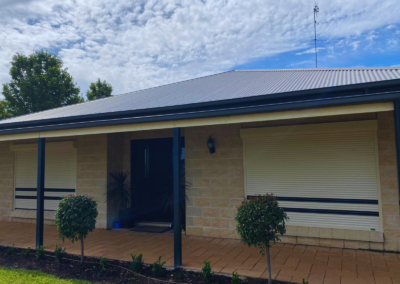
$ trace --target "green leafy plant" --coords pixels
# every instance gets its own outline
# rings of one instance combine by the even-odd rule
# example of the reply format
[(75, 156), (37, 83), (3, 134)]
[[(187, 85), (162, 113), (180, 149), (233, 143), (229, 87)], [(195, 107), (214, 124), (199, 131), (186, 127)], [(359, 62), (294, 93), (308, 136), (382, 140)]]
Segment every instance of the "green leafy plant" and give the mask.
[(309, 282), (304, 279), (303, 278), (302, 284), (308, 284)]
[(286, 226), (285, 221), (289, 219), (284, 211), (279, 205), (275, 196), (267, 194), (262, 196), (256, 196), (249, 199), (245, 199), (239, 208), (236, 218), (237, 222), (237, 231), (241, 237), (241, 241), (250, 247), (252, 246), (260, 248), (260, 253), (263, 257), (267, 253), (268, 268), (269, 278), (267, 283), (271, 284), (271, 268), (270, 251), (271, 243), (274, 243), (279, 240), (279, 235), (285, 234), (286, 230)]
[(29, 246), (27, 249), (22, 251), (21, 254), (22, 256), (27, 257), (31, 254), (30, 253), (31, 248)]
[(118, 218), (121, 222), (121, 216), (127, 209), (131, 204), (131, 190), (132, 188), (130, 182), (127, 181), (130, 175), (130, 171), (119, 171), (117, 172), (110, 172), (109, 174), (112, 180), (107, 184), (106, 199), (106, 203), (110, 201), (112, 205), (118, 212)]
[(154, 276), (159, 277), (160, 277), (164, 275), (164, 271), (163, 267), (166, 262), (161, 262), (161, 257), (160, 255), (158, 261), (153, 263), (152, 272)]
[(141, 273), (143, 271), (144, 261), (142, 259), (142, 254), (137, 255), (139, 256), (133, 255), (131, 253), (132, 261), (130, 264), (130, 269), (135, 272), (137, 273)]
[(89, 89), (86, 93), (87, 98), (89, 101), (109, 97), (113, 96), (112, 95), (113, 87), (108, 83), (104, 80), (105, 81), (101, 81), (98, 77), (98, 80), (90, 85)]
[(40, 246), (40, 247), (36, 249), (36, 258), (39, 260), (43, 259), (45, 255), (45, 251), (43, 246)]
[(55, 246), (55, 248), (54, 252), (55, 258), (58, 262), (61, 262), (64, 257), (65, 257), (66, 253), (66, 248), (62, 249), (60, 246), (59, 248), (57, 243)]
[(109, 266), (109, 260), (106, 258), (101, 258), (100, 261), (100, 265), (102, 269), (103, 270), (107, 270)]
[(8, 255), (9, 256), (14, 254), (14, 243), (12, 247), (8, 247), (6, 251), (6, 255)]
[(232, 273), (231, 284), (241, 284), (242, 282), (240, 278), (239, 277), (237, 272), (234, 272)]
[(64, 198), (60, 201), (55, 215), (56, 219), (56, 224), (60, 237), (63, 241), (66, 237), (73, 242), (80, 240), (81, 244), (81, 264), (84, 260), (84, 240), (91, 231), (95, 230), (96, 218), (98, 215), (97, 206), (97, 202), (91, 198), (81, 195), (76, 196), (69, 196)]
[(203, 261), (204, 265), (201, 272), (202, 278), (205, 281), (211, 281), (211, 280), (213, 276), (212, 270), (211, 266), (210, 261)]
[(27, 56), (19, 53), (15, 54), (12, 59), (9, 73), (11, 77), (11, 82), (3, 84), (2, 94), (4, 98), (4, 103), (0, 105), (5, 108), (5, 115), (10, 116), (17, 116), (78, 103), (85, 101), (80, 95), (80, 89), (76, 84), (66, 68), (63, 68), (62, 58), (45, 51), (39, 51)]

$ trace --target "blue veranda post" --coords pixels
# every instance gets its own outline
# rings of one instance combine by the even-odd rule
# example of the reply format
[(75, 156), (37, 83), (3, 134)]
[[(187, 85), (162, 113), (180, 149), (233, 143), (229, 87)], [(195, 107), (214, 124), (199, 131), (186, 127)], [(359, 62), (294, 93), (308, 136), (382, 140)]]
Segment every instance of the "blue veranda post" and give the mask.
[(44, 195), (45, 173), (45, 138), (38, 138), (38, 156), (37, 179), (37, 209), (36, 232), (36, 248), (37, 248), (43, 245), (44, 223)]
[(174, 267), (180, 267), (182, 264), (182, 250), (181, 217), (181, 213), (180, 202), (182, 193), (180, 189), (181, 177), (181, 128), (174, 128), (173, 131), (173, 175), (174, 197)]

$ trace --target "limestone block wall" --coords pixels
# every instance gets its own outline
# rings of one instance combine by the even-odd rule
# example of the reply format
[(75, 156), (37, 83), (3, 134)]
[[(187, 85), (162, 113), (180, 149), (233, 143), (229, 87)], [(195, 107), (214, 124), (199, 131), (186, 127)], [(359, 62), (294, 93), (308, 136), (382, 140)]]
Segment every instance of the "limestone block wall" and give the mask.
[[(242, 201), (244, 197), (243, 145), (242, 139), (240, 137), (240, 124), (216, 126), (185, 128), (185, 135), (186, 159), (186, 180), (191, 184), (191, 188), (187, 192), (188, 197), (186, 215), (187, 235), (228, 238), (238, 238), (236, 231), (236, 223), (234, 219), (236, 212), (236, 208)], [(210, 134), (216, 143), (216, 153), (210, 154), (206, 144)]]
[(14, 187), (14, 170), (15, 156), (14, 152), (10, 152), (10, 146), (12, 143), (12, 141), (6, 141), (4, 142), (0, 142), (0, 221), (11, 221), (10, 215), (12, 212), (13, 207)]
[(381, 200), (383, 216), (384, 240), (384, 249), (390, 251), (400, 251), (400, 238), (399, 215), (399, 202), (398, 181), (396, 159), (394, 120), (393, 112), (382, 112), (377, 114), (378, 124), (378, 144), (380, 172), (381, 188)]
[(97, 220), (96, 227), (105, 229), (107, 226), (107, 206), (105, 192), (106, 194), (107, 174), (107, 134), (102, 134), (100, 135), (94, 135), (78, 136), (77, 141), (77, 194), (80, 194), (92, 197), (98, 202), (98, 208), (99, 214)]

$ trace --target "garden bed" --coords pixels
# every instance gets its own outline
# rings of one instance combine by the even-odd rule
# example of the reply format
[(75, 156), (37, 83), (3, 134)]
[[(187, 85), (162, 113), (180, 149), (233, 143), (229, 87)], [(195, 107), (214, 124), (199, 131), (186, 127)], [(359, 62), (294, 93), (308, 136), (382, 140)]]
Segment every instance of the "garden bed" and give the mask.
[[(152, 275), (151, 266), (145, 266), (144, 270), (141, 275), (133, 274), (129, 269), (129, 262), (110, 260), (110, 265), (108, 269), (102, 270), (99, 258), (87, 257), (83, 266), (79, 261), (79, 257), (75, 255), (68, 255), (59, 264), (53, 256), (53, 253), (47, 252), (45, 258), (41, 260), (37, 260), (35, 256), (35, 251), (31, 250), (30, 256), (21, 256), (22, 249), (15, 248), (13, 255), (7, 255), (7, 247), (0, 246), (0, 267), (15, 269), (19, 268), (29, 270), (38, 270), (58, 277), (64, 279), (72, 279), (85, 280), (93, 283), (112, 284), (139, 283), (148, 284), (152, 284), (169, 282), (186, 283), (208, 283), (231, 284), (231, 277), (220, 275), (214, 275), (212, 281), (208, 282), (203, 281), (199, 272), (188, 271), (181, 269), (166, 270), (163, 277), (156, 278)], [(243, 278), (241, 283), (267, 283), (267, 279)], [(276, 284), (285, 282), (274, 281)]]

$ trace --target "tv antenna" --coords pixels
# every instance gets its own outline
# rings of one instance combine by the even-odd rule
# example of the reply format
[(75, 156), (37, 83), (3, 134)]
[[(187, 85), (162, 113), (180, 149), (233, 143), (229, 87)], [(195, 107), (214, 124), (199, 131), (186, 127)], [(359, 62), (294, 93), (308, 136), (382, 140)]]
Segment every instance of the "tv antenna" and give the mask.
[(317, 44), (316, 27), (316, 19), (318, 16), (319, 11), (319, 7), (318, 7), (317, 3), (315, 3), (314, 12), (314, 27), (315, 43), (315, 58), (316, 68), (318, 68), (317, 59)]

